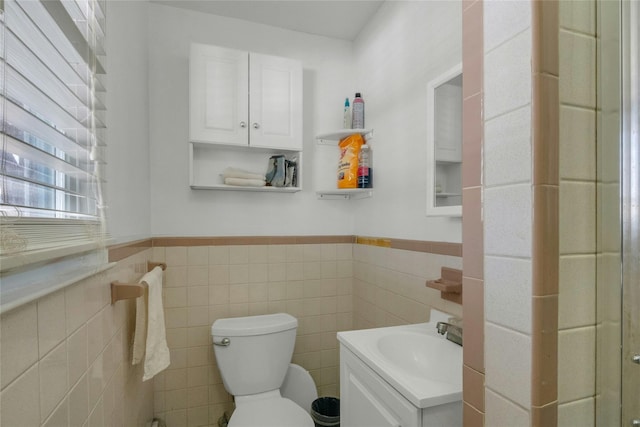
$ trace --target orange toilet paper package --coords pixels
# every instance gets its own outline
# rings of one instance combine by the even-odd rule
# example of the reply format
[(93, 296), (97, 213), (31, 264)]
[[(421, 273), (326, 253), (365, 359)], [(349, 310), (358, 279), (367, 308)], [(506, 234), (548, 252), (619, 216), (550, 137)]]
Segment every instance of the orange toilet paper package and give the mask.
[(358, 156), (361, 146), (365, 143), (361, 134), (353, 134), (341, 140), (339, 144), (340, 150), (340, 159), (337, 172), (338, 182), (338, 189), (357, 188)]

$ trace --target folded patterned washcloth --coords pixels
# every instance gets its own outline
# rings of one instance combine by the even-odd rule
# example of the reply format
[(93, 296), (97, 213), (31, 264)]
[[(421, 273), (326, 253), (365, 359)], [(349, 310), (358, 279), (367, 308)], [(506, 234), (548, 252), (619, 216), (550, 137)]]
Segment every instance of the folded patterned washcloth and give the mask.
[(224, 183), (227, 185), (241, 186), (252, 187), (262, 187), (266, 185), (264, 178), (260, 179), (254, 179), (236, 178), (230, 177), (224, 179)]
[(253, 180), (265, 180), (265, 175), (258, 174), (240, 169), (236, 168), (228, 167), (223, 170), (222, 174), (224, 179), (231, 178), (237, 178)]

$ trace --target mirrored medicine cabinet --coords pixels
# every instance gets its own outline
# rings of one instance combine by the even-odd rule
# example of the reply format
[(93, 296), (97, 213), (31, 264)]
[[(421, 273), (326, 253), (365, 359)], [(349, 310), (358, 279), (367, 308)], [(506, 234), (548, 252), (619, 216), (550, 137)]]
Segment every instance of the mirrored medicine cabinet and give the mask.
[(427, 88), (427, 203), (426, 212), (427, 216), (462, 216), (462, 65), (459, 64), (428, 83)]

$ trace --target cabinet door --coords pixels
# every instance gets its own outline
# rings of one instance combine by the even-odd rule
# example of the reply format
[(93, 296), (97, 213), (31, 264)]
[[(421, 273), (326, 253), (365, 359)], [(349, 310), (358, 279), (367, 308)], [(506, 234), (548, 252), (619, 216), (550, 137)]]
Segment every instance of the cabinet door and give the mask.
[(250, 132), (249, 145), (256, 147), (271, 148), (291, 150), (302, 150), (302, 67), (300, 62), (290, 59), (250, 53)]
[(449, 84), (447, 83), (435, 88), (434, 101), (436, 108), (434, 112), (435, 116), (434, 124), (436, 157), (436, 161), (461, 162), (462, 158), (462, 87), (455, 84)]
[(340, 383), (341, 405), (341, 425), (347, 427), (418, 427), (421, 423), (421, 412), (347, 349), (340, 345)]
[(246, 146), (248, 142), (248, 52), (199, 44), (192, 44), (190, 54), (190, 142), (205, 142), (229, 145), (241, 145)]

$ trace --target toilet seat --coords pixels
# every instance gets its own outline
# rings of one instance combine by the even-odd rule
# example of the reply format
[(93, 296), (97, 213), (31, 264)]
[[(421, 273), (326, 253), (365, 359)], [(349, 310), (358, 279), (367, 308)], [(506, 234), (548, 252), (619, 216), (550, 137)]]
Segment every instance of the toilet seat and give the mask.
[(314, 423), (310, 415), (294, 402), (286, 398), (278, 396), (257, 399), (255, 400), (246, 400), (236, 407), (228, 423), (228, 427), (314, 427)]
[(309, 372), (299, 365), (291, 363), (289, 366), (284, 382), (280, 388), (280, 392), (282, 396), (293, 401), (308, 412), (310, 412), (312, 403), (318, 396), (315, 383)]

